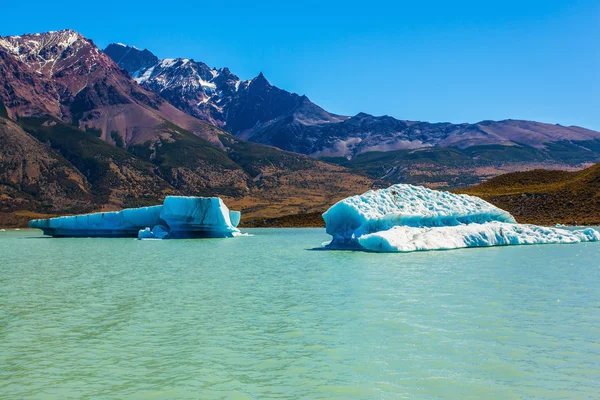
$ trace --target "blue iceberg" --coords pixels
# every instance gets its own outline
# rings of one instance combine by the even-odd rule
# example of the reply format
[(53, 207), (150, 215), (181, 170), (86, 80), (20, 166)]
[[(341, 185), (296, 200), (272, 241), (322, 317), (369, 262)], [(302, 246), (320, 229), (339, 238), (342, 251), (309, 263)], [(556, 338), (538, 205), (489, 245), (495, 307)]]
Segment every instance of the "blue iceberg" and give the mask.
[(213, 197), (209, 198), (199, 197), (167, 196), (162, 205), (147, 207), (127, 209), (116, 212), (105, 212), (30, 221), (28, 227), (41, 229), (45, 235), (60, 237), (136, 237), (143, 239), (189, 238), (200, 237), (229, 237), (236, 236), (241, 232), (237, 228), (241, 215), (239, 211), (230, 211), (220, 198)]
[(407, 252), (421, 250), (441, 250), (471, 247), (526, 244), (571, 243), (600, 240), (600, 233), (593, 229), (569, 230), (523, 224), (517, 224), (513, 216), (507, 212), (477, 197), (433, 190), (422, 187), (403, 184), (398, 184), (382, 190), (371, 191), (339, 201), (323, 214), (326, 225), (326, 230), (333, 238), (328, 247), (336, 249), (353, 249), (382, 252)]

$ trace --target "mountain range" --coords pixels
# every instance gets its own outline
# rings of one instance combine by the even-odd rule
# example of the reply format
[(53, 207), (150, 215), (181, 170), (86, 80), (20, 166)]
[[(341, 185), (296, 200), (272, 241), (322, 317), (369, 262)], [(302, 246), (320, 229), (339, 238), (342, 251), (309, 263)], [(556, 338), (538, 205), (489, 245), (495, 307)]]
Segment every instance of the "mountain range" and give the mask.
[(414, 183), (454, 187), (480, 181), (503, 172), (541, 167), (551, 168), (578, 167), (600, 160), (600, 133), (585, 128), (519, 120), (487, 121), (471, 124), (435, 123), (401, 120), (388, 116), (375, 116), (363, 113), (352, 116), (344, 116), (330, 113), (312, 102), (308, 97), (289, 92), (272, 85), (262, 73), (250, 80), (241, 80), (227, 68), (216, 69), (188, 58), (174, 58), (160, 59), (148, 50), (142, 50), (122, 44), (110, 44), (104, 51), (141, 86), (160, 95), (182, 111), (220, 127), (237, 137), (340, 164), (376, 179), (392, 182), (404, 181)]
[(0, 212), (7, 213), (29, 210), (47, 213), (78, 212), (155, 204), (168, 194), (205, 195), (221, 195), (232, 208), (243, 208), (249, 216), (292, 213), (321, 208), (335, 200), (371, 186), (370, 179), (350, 172), (345, 168), (316, 160), (306, 156), (239, 139), (217, 127), (183, 112), (162, 97), (136, 83), (90, 40), (71, 30), (0, 38)]
[(0, 37), (0, 214), (33, 211), (48, 213), (78, 212), (154, 204), (168, 194), (221, 195), (232, 208), (240, 208), (251, 218), (320, 211), (339, 198), (394, 181), (449, 187), (465, 186), (505, 172), (539, 167), (576, 168), (600, 160), (600, 133), (582, 128), (513, 120), (460, 124), (417, 122), (361, 113), (349, 117), (328, 112), (306, 97), (273, 86), (262, 73), (250, 80), (241, 80), (227, 68), (211, 68), (204, 63), (184, 58), (159, 59), (152, 52), (121, 44), (111, 44), (102, 51), (92, 41), (69, 29), (62, 31)]

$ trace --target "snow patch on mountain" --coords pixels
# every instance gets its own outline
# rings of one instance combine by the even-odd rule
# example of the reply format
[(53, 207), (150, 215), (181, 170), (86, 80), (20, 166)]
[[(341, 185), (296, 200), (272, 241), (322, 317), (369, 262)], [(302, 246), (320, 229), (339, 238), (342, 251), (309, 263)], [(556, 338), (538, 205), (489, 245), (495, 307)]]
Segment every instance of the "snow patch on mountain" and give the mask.
[(141, 75), (137, 75), (139, 74), (141, 70), (139, 70), (135, 73), (133, 77), (135, 81), (139, 84), (141, 84), (148, 80), (150, 78), (155, 67), (153, 67), (146, 69)]
[(78, 33), (69, 29), (58, 31), (52, 31), (40, 34), (28, 34), (21, 36), (14, 36), (0, 37), (0, 47), (4, 49), (15, 58), (25, 64), (27, 69), (47, 76), (51, 76), (64, 69), (73, 67), (80, 60), (84, 59), (98, 62), (100, 53), (93, 43)]
[(176, 59), (170, 58), (166, 58), (162, 60), (160, 64), (160, 67), (164, 68), (168, 68), (174, 65), (177, 61)]

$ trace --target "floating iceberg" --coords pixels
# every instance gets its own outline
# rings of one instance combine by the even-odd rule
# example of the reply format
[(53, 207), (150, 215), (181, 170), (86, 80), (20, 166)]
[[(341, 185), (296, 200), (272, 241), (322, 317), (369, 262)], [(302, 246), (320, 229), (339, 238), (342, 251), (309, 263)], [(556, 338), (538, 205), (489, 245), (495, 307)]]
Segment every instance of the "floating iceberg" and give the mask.
[(240, 220), (240, 212), (229, 210), (220, 198), (167, 196), (163, 204), (158, 206), (128, 209), (116, 212), (105, 212), (30, 221), (28, 227), (41, 229), (45, 235), (61, 237), (137, 237), (141, 239), (187, 238), (192, 237), (227, 237), (236, 236), (240, 232), (237, 226)]
[(160, 213), (163, 206), (158, 206), (130, 209), (126, 209), (116, 212), (104, 212), (71, 216), (66, 216), (47, 219), (33, 220), (28, 223), (29, 227), (41, 229), (45, 235), (64, 237), (133, 237), (137, 236), (140, 229), (158, 224), (160, 220)]
[(362, 195), (349, 197), (335, 204), (323, 215), (326, 225), (326, 230), (333, 238), (328, 248), (355, 249), (383, 252), (407, 252), (421, 250), (440, 250), (460, 248), (505, 245), (555, 243), (571, 243), (600, 240), (600, 233), (590, 228), (582, 230), (569, 230), (531, 225), (517, 224), (512, 215), (477, 197), (465, 195), (459, 195), (410, 185), (400, 184), (381, 190), (367, 192)]

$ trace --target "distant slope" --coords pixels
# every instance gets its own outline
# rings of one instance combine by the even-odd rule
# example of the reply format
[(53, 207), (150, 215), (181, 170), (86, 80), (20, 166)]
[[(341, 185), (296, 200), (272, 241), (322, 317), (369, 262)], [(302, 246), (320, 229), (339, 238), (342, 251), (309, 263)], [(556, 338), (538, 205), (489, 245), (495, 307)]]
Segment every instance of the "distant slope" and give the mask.
[(460, 192), (481, 197), (506, 210), (513, 214), (519, 222), (555, 225), (556, 223), (571, 224), (600, 225), (600, 163), (589, 168), (576, 172), (538, 170), (501, 175), (483, 183), (469, 188), (460, 190)]
[[(92, 133), (83, 131), (57, 120), (42, 118), (21, 118), (18, 123), (30, 136), (54, 151), (61, 154), (70, 165), (84, 176), (91, 196), (86, 208), (91, 209), (128, 207), (154, 204), (154, 200), (175, 192), (174, 188), (166, 181), (155, 173), (153, 164), (137, 157), (124, 149), (114, 146), (98, 138)], [(55, 205), (60, 203), (60, 197), (53, 200), (54, 207), (52, 212), (58, 212), (65, 209)]]
[(539, 149), (523, 145), (484, 145), (472, 146), (464, 149), (432, 147), (409, 150), (398, 150), (383, 152), (370, 152), (359, 155), (349, 160), (342, 157), (324, 157), (320, 159), (344, 166), (356, 172), (387, 184), (400, 182), (450, 189), (469, 186), (504, 173), (537, 169), (578, 169), (572, 167), (588, 164), (600, 159), (600, 141), (586, 141), (578, 142), (566, 141), (548, 144), (545, 148)]

